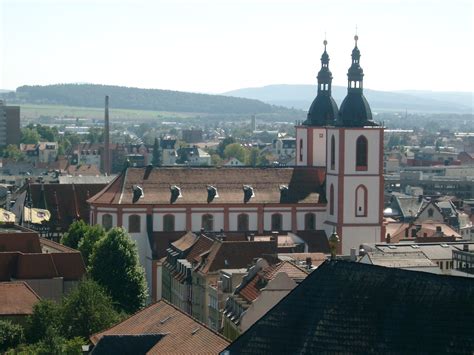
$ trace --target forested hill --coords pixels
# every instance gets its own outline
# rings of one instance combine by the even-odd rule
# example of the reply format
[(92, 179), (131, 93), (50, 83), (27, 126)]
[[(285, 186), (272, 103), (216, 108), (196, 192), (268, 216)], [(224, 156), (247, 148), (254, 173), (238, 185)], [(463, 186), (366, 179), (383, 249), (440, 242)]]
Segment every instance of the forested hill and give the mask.
[(144, 89), (116, 86), (88, 84), (60, 84), (44, 86), (21, 86), (14, 92), (3, 94), (10, 104), (19, 103), (88, 107), (104, 107), (104, 96), (110, 95), (110, 108), (150, 110), (173, 112), (186, 112), (220, 114), (248, 114), (271, 113), (290, 111), (289, 109), (275, 106), (253, 99), (239, 98), (220, 95), (213, 95), (154, 89)]

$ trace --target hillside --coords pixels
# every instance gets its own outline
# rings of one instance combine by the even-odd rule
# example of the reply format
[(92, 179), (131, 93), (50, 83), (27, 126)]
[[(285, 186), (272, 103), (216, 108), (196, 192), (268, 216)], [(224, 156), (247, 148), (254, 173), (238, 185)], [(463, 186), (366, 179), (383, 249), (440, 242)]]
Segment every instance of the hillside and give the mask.
[(253, 99), (240, 98), (217, 95), (212, 95), (153, 89), (144, 89), (114, 86), (87, 84), (60, 84), (44, 86), (21, 86), (14, 92), (2, 94), (9, 104), (24, 103), (38, 105), (59, 105), (81, 107), (104, 107), (104, 96), (109, 94), (111, 107), (123, 109), (163, 111), (170, 112), (185, 112), (219, 114), (247, 114), (280, 113), (291, 112), (288, 108), (278, 107)]
[[(444, 113), (448, 112), (453, 113), (472, 113), (474, 105), (473, 102), (473, 94), (466, 92), (441, 92), (419, 91), (405, 91), (389, 92), (366, 89), (364, 89), (364, 93), (368, 100), (373, 110), (388, 111), (404, 111), (406, 110), (420, 112)], [(311, 104), (316, 94), (317, 90), (316, 85), (270, 85), (262, 87), (240, 89), (224, 93), (224, 95), (255, 99), (271, 104), (307, 110)], [(346, 94), (347, 89), (341, 86), (333, 86), (333, 96), (339, 106)]]

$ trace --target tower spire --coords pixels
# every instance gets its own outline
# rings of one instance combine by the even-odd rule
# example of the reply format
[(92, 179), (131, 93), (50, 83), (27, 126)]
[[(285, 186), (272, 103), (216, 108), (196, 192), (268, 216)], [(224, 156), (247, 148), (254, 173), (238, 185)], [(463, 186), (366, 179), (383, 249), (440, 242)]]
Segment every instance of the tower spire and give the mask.
[(321, 67), (318, 73), (317, 78), (318, 84), (317, 95), (312, 104), (309, 110), (307, 119), (304, 123), (305, 125), (318, 126), (331, 125), (337, 116), (338, 109), (336, 104), (331, 95), (331, 89), (333, 76), (329, 68), (329, 56), (327, 52), (327, 45), (326, 34), (323, 42), (324, 50), (321, 59)]
[(351, 65), (348, 71), (348, 90), (347, 95), (340, 107), (338, 124), (342, 126), (356, 127), (371, 126), (377, 125), (372, 120), (372, 115), (370, 107), (366, 99), (363, 94), (363, 82), (364, 72), (360, 65), (360, 59), (361, 55), (358, 46), (359, 37), (357, 33), (357, 26), (356, 28), (356, 33), (354, 36), (355, 45), (351, 53), (352, 60)]

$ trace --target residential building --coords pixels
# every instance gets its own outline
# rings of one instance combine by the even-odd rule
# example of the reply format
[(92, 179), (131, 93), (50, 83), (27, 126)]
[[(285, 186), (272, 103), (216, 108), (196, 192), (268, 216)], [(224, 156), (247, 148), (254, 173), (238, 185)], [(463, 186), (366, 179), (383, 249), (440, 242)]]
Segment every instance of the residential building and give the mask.
[(224, 316), (223, 335), (232, 341), (248, 329), (302, 281), (309, 274), (308, 270), (298, 266), (291, 262), (287, 261), (282, 261), (275, 264), (270, 264), (264, 259), (259, 259), (254, 266), (252, 266), (244, 277), (241, 284), (235, 289), (234, 293), (227, 298), (223, 312)]
[(175, 163), (177, 163), (189, 166), (212, 166), (211, 156), (206, 152), (196, 146), (192, 147), (187, 147), (179, 148), (177, 152), (178, 157)]
[(161, 162), (162, 166), (171, 166), (176, 164), (177, 154), (175, 146), (176, 146), (176, 139), (169, 138), (165, 138), (160, 140), (161, 158)]
[(250, 328), (226, 348), (221, 354), (243, 354), (281, 353), (285, 354), (350, 353), (366, 354), (371, 353), (462, 353), (469, 354), (474, 351), (471, 323), (474, 316), (472, 301), (474, 294), (474, 284), (471, 279), (463, 277), (449, 277), (422, 272), (411, 271), (337, 260), (332, 260), (321, 265)]
[(0, 320), (6, 320), (26, 326), (26, 317), (32, 315), (34, 305), (40, 301), (40, 297), (36, 293), (25, 281), (15, 281), (11, 282), (0, 282)]
[(182, 138), (185, 142), (190, 144), (194, 143), (198, 143), (203, 141), (203, 130), (201, 129), (183, 129), (182, 132)]
[(0, 100), (0, 147), (4, 147), (11, 144), (19, 146), (21, 138), (20, 121), (20, 106), (7, 106), (4, 101)]
[[(130, 354), (140, 353), (138, 349), (148, 348), (141, 353), (145, 354), (218, 354), (230, 343), (224, 337), (208, 328), (203, 324), (165, 300), (161, 300), (136, 313), (123, 321), (102, 332), (94, 334), (90, 337), (90, 341), (101, 352), (92, 352), (96, 354), (108, 354), (120, 352), (124, 349), (129, 349)], [(121, 336), (126, 337), (120, 350), (115, 345), (119, 338), (107, 340), (108, 337), (116, 337)], [(152, 339), (144, 337), (154, 335)], [(136, 347), (130, 350), (130, 344)], [(103, 340), (107, 344), (101, 346)]]
[[(260, 241), (241, 238), (233, 238), (222, 235), (202, 234), (193, 236), (189, 233), (170, 245), (166, 261), (163, 265), (163, 297), (198, 320), (206, 324), (210, 323), (209, 310), (210, 299), (208, 286), (217, 284), (221, 270), (243, 268), (251, 265), (254, 259), (266, 255), (277, 255), (277, 240)], [(215, 328), (217, 324), (210, 324)]]
[(23, 281), (40, 297), (58, 301), (74, 287), (75, 287), (85, 274), (85, 266), (81, 254), (75, 250), (41, 237), (34, 231), (11, 224), (3, 224), (0, 229), (0, 282)]

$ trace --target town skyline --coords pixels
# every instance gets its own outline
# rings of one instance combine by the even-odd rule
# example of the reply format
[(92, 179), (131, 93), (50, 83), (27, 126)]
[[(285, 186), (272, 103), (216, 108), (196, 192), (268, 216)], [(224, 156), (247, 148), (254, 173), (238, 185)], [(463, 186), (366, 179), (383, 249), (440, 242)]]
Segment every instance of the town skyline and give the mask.
[[(366, 69), (365, 87), (384, 91), (403, 90), (472, 91), (473, 71), (470, 65), (474, 52), (472, 3), (460, 0), (448, 3), (424, 1), (412, 2), (376, 1), (368, 0), (355, 4), (342, 0), (331, 3), (299, 1), (295, 2), (284, 1), (230, 2), (223, 4), (212, 0), (168, 2), (90, 1), (85, 3), (74, 1), (16, 1), (2, 0), (0, 7), (2, 22), (0, 35), (3, 55), (0, 61), (0, 89), (13, 89), (22, 85), (41, 85), (84, 82), (145, 88), (155, 88), (194, 92), (221, 93), (236, 89), (277, 84), (315, 84), (325, 35), (328, 41), (328, 51), (335, 84), (345, 86), (356, 27), (360, 38), (358, 47), (362, 50), (361, 66)], [(448, 75), (439, 70), (445, 66)]]

